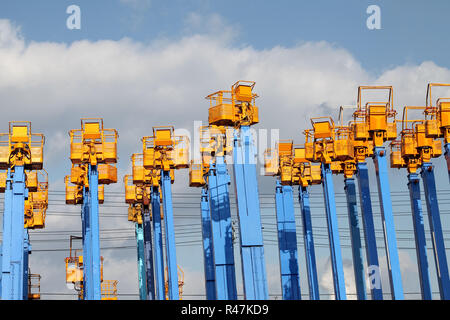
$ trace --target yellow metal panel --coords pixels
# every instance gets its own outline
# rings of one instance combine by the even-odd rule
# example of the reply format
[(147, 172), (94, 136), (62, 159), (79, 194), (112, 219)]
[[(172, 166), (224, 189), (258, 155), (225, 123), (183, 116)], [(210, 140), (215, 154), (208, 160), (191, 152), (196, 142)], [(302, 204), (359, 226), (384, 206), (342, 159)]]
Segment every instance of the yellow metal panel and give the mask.
[(170, 129), (160, 129), (155, 131), (155, 146), (168, 146), (173, 145), (172, 134), (171, 136), (172, 132)]
[(251, 102), (252, 100), (252, 89), (250, 86), (240, 85), (235, 89), (235, 96), (236, 100), (241, 101)]
[(369, 131), (386, 131), (387, 129), (387, 119), (386, 106), (384, 105), (370, 105), (369, 108)]
[(15, 143), (18, 142), (27, 142), (29, 141), (29, 137), (28, 126), (18, 125), (14, 125), (13, 124), (12, 129), (11, 141)]
[(330, 122), (326, 121), (327, 122), (316, 122), (313, 124), (314, 128), (314, 138), (317, 139), (326, 138), (330, 138), (332, 137), (331, 126)]
[(83, 138), (86, 139), (99, 139), (101, 138), (100, 123), (98, 122), (85, 122), (84, 125)]

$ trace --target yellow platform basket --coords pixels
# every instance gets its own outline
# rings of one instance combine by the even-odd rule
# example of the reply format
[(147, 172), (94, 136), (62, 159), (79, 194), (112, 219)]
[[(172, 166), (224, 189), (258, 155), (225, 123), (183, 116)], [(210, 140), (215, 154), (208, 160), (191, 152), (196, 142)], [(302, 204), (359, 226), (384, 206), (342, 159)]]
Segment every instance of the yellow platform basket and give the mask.
[(104, 202), (104, 185), (99, 185), (98, 188), (98, 198), (99, 204), (103, 204)]
[(320, 184), (322, 183), (322, 179), (321, 166), (320, 164), (311, 164), (310, 170), (311, 176), (311, 184)]
[(418, 155), (416, 140), (415, 140), (413, 135), (403, 135), (401, 141), (401, 153), (403, 157), (414, 157)]
[(184, 136), (176, 136), (175, 139), (175, 145), (174, 149), (171, 153), (170, 157), (171, 157), (174, 163), (176, 169), (189, 168), (189, 141), (188, 137)]
[(103, 150), (103, 161), (108, 164), (111, 163), (117, 163), (117, 142), (118, 134), (117, 130), (113, 129), (103, 129), (102, 142)]
[(435, 159), (436, 158), (442, 155), (442, 141), (439, 139), (434, 139), (432, 145), (432, 155)]
[(369, 105), (369, 131), (387, 131), (387, 106), (385, 105)]
[(4, 193), (6, 188), (7, 171), (0, 171), (0, 193)]
[(438, 99), (439, 114), (440, 120), (440, 124), (441, 128), (449, 128), (450, 126), (450, 101), (439, 101)]
[(125, 196), (125, 202), (131, 204), (136, 203), (136, 186), (132, 184), (132, 180), (130, 175), (126, 175), (124, 176)]
[(31, 168), (29, 169), (36, 170), (42, 170), (43, 166), (43, 148), (45, 141), (44, 135), (42, 134), (32, 134), (30, 144), (29, 144), (31, 156)]
[(118, 281), (116, 280), (104, 280), (101, 284), (101, 300), (117, 300), (117, 287)]
[(99, 164), (98, 167), (98, 183), (101, 184), (107, 184), (116, 183), (117, 181), (117, 169), (115, 166), (108, 164)]
[(73, 164), (78, 164), (82, 163), (83, 157), (83, 153), (84, 149), (83, 146), (82, 131), (79, 129), (74, 129), (69, 131), (70, 141), (70, 160), (71, 160)]
[(37, 172), (35, 171), (27, 171), (26, 174), (26, 186), (29, 192), (36, 192), (38, 187), (38, 181)]
[(426, 120), (425, 123), (426, 135), (429, 137), (435, 138), (439, 137), (440, 133), (438, 122), (436, 119), (432, 119), (430, 120)]
[(189, 174), (189, 186), (192, 187), (200, 187), (204, 185), (206, 183), (203, 176), (203, 169), (201, 164), (196, 164), (192, 163), (190, 167)]
[(395, 151), (391, 151), (390, 158), (390, 164), (392, 168), (398, 168), (398, 169), (402, 168), (406, 166), (406, 164), (402, 156), (402, 154), (400, 150), (393, 150)]

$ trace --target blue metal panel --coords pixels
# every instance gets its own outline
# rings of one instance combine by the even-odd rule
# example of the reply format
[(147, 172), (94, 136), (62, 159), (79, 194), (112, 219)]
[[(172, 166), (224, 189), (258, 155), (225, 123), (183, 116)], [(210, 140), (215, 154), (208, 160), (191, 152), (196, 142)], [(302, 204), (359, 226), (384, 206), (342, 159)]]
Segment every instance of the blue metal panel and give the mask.
[(215, 270), (214, 263), (214, 252), (212, 235), (210, 210), (209, 206), (208, 197), (209, 196), (207, 187), (203, 187), (201, 193), (202, 191), (201, 200), (201, 212), (202, 232), (203, 248), (204, 266), (205, 284), (206, 300), (216, 300)]
[(174, 229), (174, 223), (173, 208), (171, 188), (171, 181), (170, 172), (168, 171), (161, 170), (161, 182), (163, 201), (163, 210), (164, 216), (166, 257), (168, 272), (168, 295), (170, 300), (179, 300), (178, 273), (176, 255), (176, 247)]
[(355, 178), (347, 178), (344, 180), (347, 203), (349, 224), (350, 228), (351, 241), (354, 272), (357, 296), (358, 300), (366, 300), (367, 298), (365, 282), (365, 277), (363, 259), (363, 253), (361, 241), (361, 231), (358, 216), (356, 192), (355, 182)]
[(143, 224), (144, 249), (146, 279), (146, 289), (147, 287), (146, 298), (148, 300), (156, 300), (155, 293), (155, 289), (154, 266), (153, 258), (152, 235), (152, 228), (151, 224), (150, 213), (148, 205), (144, 205)]
[(276, 194), (275, 198), (276, 202), (276, 208), (278, 241), (281, 282), (282, 295), (284, 300), (301, 300), (300, 283), (298, 261), (296, 230), (293, 201), (293, 193), (292, 186), (282, 186), (280, 180), (277, 178), (276, 185)]
[(12, 201), (13, 197), (12, 184), (12, 174), (10, 170), (8, 170), (8, 175), (6, 183), (4, 202), (3, 229), (2, 238), (3, 238), (2, 247), (2, 291), (2, 299), (7, 300), (12, 300), (12, 278), (11, 253), (11, 245), (13, 240), (12, 233)]
[[(368, 266), (379, 271), (379, 264), (374, 224), (371, 200), (369, 179), (367, 166), (367, 162), (357, 162), (357, 174), (360, 197), (360, 205), (365, 239), (366, 257)], [(370, 288), (373, 301), (374, 300), (382, 300), (383, 298), (381, 279), (375, 283), (370, 283)]]
[(424, 184), (424, 188), (428, 212), (429, 222), (433, 247), (436, 268), (437, 268), (438, 281), (441, 299), (446, 300), (450, 300), (450, 283), (449, 276), (443, 232), (440, 217), (439, 207), (438, 205), (434, 172), (434, 166), (430, 163), (423, 163), (421, 173), (422, 179)]
[(135, 233), (137, 244), (137, 256), (138, 274), (139, 292), (140, 300), (147, 300), (146, 277), (145, 258), (144, 242), (143, 225), (141, 224), (135, 223)]
[(373, 157), (376, 170), (380, 203), (381, 213), (383, 225), (387, 260), (391, 290), (392, 299), (396, 300), (400, 300), (404, 299), (400, 267), (397, 245), (394, 222), (388, 174), (388, 168), (386, 155), (386, 151), (384, 147), (375, 147)]
[(345, 280), (344, 277), (342, 257), (339, 237), (337, 216), (333, 183), (332, 178), (332, 173), (330, 168), (330, 164), (322, 163), (321, 167), (322, 173), (322, 181), (327, 219), (328, 234), (330, 247), (330, 253), (334, 286), (335, 296), (336, 300), (346, 300)]
[(420, 181), (418, 176), (415, 172), (408, 175), (408, 186), (410, 194), (411, 205), (411, 209), (413, 216), (413, 222), (415, 237), (416, 251), (417, 257), (422, 299), (427, 300), (432, 300), (432, 294), (429, 273), (429, 269), (427, 257), (427, 253), (425, 233), (420, 193)]
[(91, 236), (92, 260), (92, 272), (93, 300), (101, 300), (101, 271), (100, 250), (99, 227), (99, 215), (98, 192), (98, 175), (97, 166), (89, 165), (89, 199), (90, 203), (89, 206), (90, 212)]
[(445, 150), (445, 156), (447, 164), (448, 169), (449, 181), (450, 179), (450, 143), (446, 143), (444, 146)]
[(226, 165), (223, 157), (216, 157), (216, 163), (211, 162), (208, 176), (209, 198), (209, 202), (211, 218), (211, 226), (215, 272), (216, 298), (219, 300), (237, 300), (237, 296), (234, 255), (232, 233), (232, 228), (228, 186), (230, 182), (230, 178), (228, 174)]
[(162, 240), (162, 233), (160, 205), (160, 195), (158, 187), (152, 187), (151, 201), (152, 209), (153, 228), (154, 234), (154, 252), (156, 287), (156, 300), (165, 300), (165, 290), (164, 267), (164, 256)]
[(314, 243), (310, 209), (309, 194), (307, 187), (299, 186), (299, 200), (301, 208), (305, 253), (306, 262), (308, 278), (310, 300), (320, 300), (319, 287), (316, 263)]
[(237, 209), (239, 221), (239, 229), (241, 249), (242, 268), (244, 288), (244, 295), (245, 299), (250, 300), (256, 299), (261, 300), (268, 299), (268, 294), (263, 242), (258, 188), (256, 172), (256, 154), (252, 136), (249, 126), (242, 126), (239, 130), (235, 130), (234, 138), (233, 159), (233, 163)]

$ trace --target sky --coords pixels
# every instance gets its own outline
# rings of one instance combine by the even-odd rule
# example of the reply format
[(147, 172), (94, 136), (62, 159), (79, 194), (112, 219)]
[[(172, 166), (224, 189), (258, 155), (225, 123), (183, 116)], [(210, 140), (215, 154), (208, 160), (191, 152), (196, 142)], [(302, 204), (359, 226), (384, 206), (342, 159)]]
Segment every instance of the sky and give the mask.
[[(278, 139), (294, 139), (295, 143), (303, 143), (302, 131), (310, 126), (310, 117), (329, 115), (337, 119), (339, 105), (355, 105), (358, 85), (377, 84), (394, 86), (394, 104), (400, 116), (404, 105), (424, 105), (427, 83), (432, 82), (450, 82), (449, 45), (443, 36), (450, 30), (446, 18), (450, 5), (449, 1), (219, 1), (197, 0), (187, 1), (125, 0), (103, 1), (0, 1), (0, 97), (3, 107), (3, 131), (7, 130), (7, 120), (30, 120), (34, 131), (46, 134), (45, 167), (49, 173), (50, 199), (46, 228), (30, 233), (34, 251), (30, 259), (31, 272), (42, 274), (41, 290), (45, 299), (70, 298), (73, 291), (65, 287), (64, 262), (70, 234), (80, 233), (81, 225), (78, 207), (65, 205), (63, 177), (70, 172), (68, 130), (80, 127), (80, 117), (103, 117), (105, 126), (119, 130), (119, 182), (106, 187), (105, 204), (101, 206), (102, 252), (105, 259), (105, 278), (119, 280), (120, 299), (135, 298), (138, 290), (134, 227), (126, 218), (126, 206), (123, 200), (123, 175), (131, 172), (130, 155), (142, 149), (140, 138), (151, 133), (152, 125), (173, 125), (194, 137), (195, 121), (207, 122), (208, 102), (203, 98), (210, 93), (227, 89), (239, 79), (256, 81), (255, 92), (259, 93), (260, 123), (254, 128), (258, 134), (259, 160), (265, 147)], [(173, 185), (178, 264), (185, 270), (185, 298), (201, 298), (204, 293), (202, 255), (200, 240), (199, 189), (188, 188), (187, 170), (179, 170)], [(419, 292), (417, 265), (412, 237), (412, 226), (405, 170), (390, 169), (390, 180), (400, 252), (403, 281), (406, 292)], [(258, 176), (262, 202), (266, 263), (271, 298), (280, 298), (279, 272), (274, 209), (274, 178)], [(322, 298), (332, 298), (331, 273), (321, 187), (312, 187), (311, 192), (314, 199), (313, 224), (318, 246), (318, 261)], [(342, 177), (334, 177), (348, 292), (354, 291), (348, 223)], [(449, 233), (448, 184), (445, 162), (442, 157), (434, 160), (445, 236)], [(302, 294), (308, 293), (299, 208), (296, 203), (296, 209)], [(376, 4), (381, 10), (381, 29), (369, 30), (367, 7)], [(81, 13), (81, 29), (68, 29), (69, 5), (78, 5)], [(374, 168), (369, 159), (375, 214), (379, 214)], [(382, 262), (385, 255), (380, 217), (377, 222), (379, 252)], [(238, 245), (234, 245), (239, 294), (242, 293)], [(433, 280), (433, 290), (437, 291), (433, 257), (429, 249), (430, 274)], [(382, 287), (389, 292), (385, 270)], [(236, 210), (232, 205), (232, 216), (236, 221)], [(437, 95), (446, 96), (443, 89)]]

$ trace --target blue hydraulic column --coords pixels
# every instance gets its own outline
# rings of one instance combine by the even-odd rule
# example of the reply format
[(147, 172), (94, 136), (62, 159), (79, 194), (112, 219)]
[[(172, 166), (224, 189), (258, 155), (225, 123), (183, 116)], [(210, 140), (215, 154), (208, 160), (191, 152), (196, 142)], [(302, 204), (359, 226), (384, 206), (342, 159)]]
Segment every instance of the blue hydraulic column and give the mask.
[(97, 166), (89, 165), (89, 208), (90, 212), (89, 216), (91, 229), (92, 269), (92, 279), (93, 298), (91, 299), (97, 300), (101, 300), (101, 263), (100, 250), (99, 227), (99, 215), (98, 192), (98, 173)]
[(168, 294), (169, 300), (179, 300), (178, 275), (178, 270), (176, 256), (176, 247), (174, 229), (174, 223), (173, 208), (171, 186), (171, 182), (170, 171), (161, 170), (161, 187), (163, 203), (163, 210), (164, 216), (166, 257), (168, 272)]
[(450, 143), (446, 143), (444, 146), (445, 152), (445, 156), (447, 164), (448, 169), (449, 181), (450, 179)]
[(145, 275), (146, 281), (146, 300), (155, 300), (155, 287), (154, 268), (153, 255), (151, 221), (150, 214), (148, 206), (144, 206), (143, 221), (143, 229), (144, 247), (145, 267), (146, 277)]
[(215, 272), (216, 298), (219, 300), (236, 300), (237, 296), (234, 255), (233, 245), (231, 216), (228, 187), (230, 180), (224, 160), (224, 156), (217, 156), (215, 165), (211, 160), (208, 178), (209, 196), (209, 202), (211, 218), (211, 229), (212, 235)]
[(31, 245), (29, 241), (29, 238), (28, 229), (24, 229), (24, 238), (23, 259), (24, 259), (23, 266), (23, 300), (28, 300), (28, 288), (29, 268), (29, 255), (31, 252)]
[(209, 204), (208, 198), (209, 194), (207, 187), (202, 187), (201, 204), (201, 211), (202, 233), (204, 260), (205, 287), (206, 297), (207, 300), (216, 300), (215, 268), (214, 263), (214, 252), (211, 225), (211, 220)]
[(332, 178), (332, 173), (330, 168), (330, 164), (323, 163), (321, 164), (322, 176), (323, 181), (322, 181), (327, 219), (328, 234), (329, 238), (331, 263), (332, 265), (333, 280), (336, 300), (346, 300), (346, 294), (344, 274), (338, 227), (334, 189)]
[(13, 299), (12, 282), (13, 275), (13, 271), (11, 263), (11, 247), (13, 239), (12, 238), (12, 201), (13, 197), (12, 182), (12, 173), (10, 169), (8, 169), (5, 192), (4, 201), (3, 228), (2, 239), (3, 237), (2, 246), (2, 279), (1, 296), (3, 300), (9, 300)]
[(419, 270), (419, 279), (420, 281), (422, 300), (432, 300), (432, 294), (429, 273), (429, 268), (427, 259), (425, 231), (423, 217), (420, 193), (420, 181), (418, 176), (415, 172), (408, 174), (408, 186), (410, 194), (411, 205), (411, 209), (413, 216), (413, 222), (415, 237), (416, 251)]
[(233, 162), (236, 198), (239, 223), (239, 229), (241, 250), (242, 268), (244, 287), (244, 295), (246, 300), (259, 300), (268, 299), (268, 294), (263, 242), (259, 197), (256, 172), (256, 154), (252, 136), (249, 126), (243, 126), (234, 133)]
[(83, 246), (83, 300), (91, 300), (92, 296), (87, 295), (92, 292), (91, 286), (92, 282), (90, 280), (92, 277), (92, 269), (91, 267), (92, 263), (90, 247), (91, 247), (91, 226), (89, 220), (89, 193), (86, 187), (83, 187), (83, 203), (81, 206), (81, 231)]
[(158, 187), (152, 187), (151, 201), (152, 211), (153, 228), (154, 234), (154, 251), (156, 287), (156, 300), (165, 300), (165, 290), (164, 267), (164, 257), (162, 239), (162, 233), (160, 205), (160, 195)]
[[(370, 192), (369, 178), (367, 164), (366, 162), (357, 162), (357, 174), (360, 199), (360, 203), (363, 226), (364, 230), (365, 242), (367, 265), (375, 271), (379, 276), (379, 269), (380, 271), (378, 256), (376, 241), (376, 237), (373, 216)], [(370, 284), (371, 295), (373, 300), (382, 300), (383, 298), (381, 279), (380, 280)]]
[(83, 300), (92, 300), (93, 296), (92, 281), (92, 266), (91, 235), (90, 213), (89, 204), (89, 193), (87, 188), (83, 186), (83, 202), (81, 211), (82, 227), (83, 258)]
[(276, 193), (275, 197), (276, 203), (277, 228), (278, 238), (279, 257), (281, 278), (281, 284), (283, 300), (301, 300), (300, 283), (298, 262), (297, 243), (293, 200), (293, 191), (291, 185), (282, 186), (279, 179), (276, 180)]
[(357, 296), (358, 300), (366, 300), (367, 298), (365, 282), (365, 277), (363, 259), (363, 251), (362, 249), (360, 227), (358, 216), (356, 192), (355, 182), (355, 178), (345, 178), (345, 189), (347, 202), (348, 214), (350, 230), (353, 262)]
[(376, 170), (380, 203), (381, 213), (385, 238), (386, 253), (391, 290), (392, 299), (396, 300), (400, 300), (404, 299), (400, 267), (397, 244), (394, 223), (390, 190), (388, 175), (388, 168), (387, 164), (386, 151), (384, 147), (375, 147), (373, 157)]
[(299, 200), (301, 208), (304, 240), (307, 271), (308, 276), (309, 292), (310, 300), (320, 300), (319, 287), (316, 263), (314, 243), (313, 238), (313, 234), (310, 209), (309, 194), (307, 187), (299, 186)]
[(143, 225), (136, 222), (135, 227), (135, 233), (137, 244), (137, 254), (138, 270), (138, 274), (139, 292), (140, 300), (147, 300), (146, 277), (145, 258), (144, 242)]
[(421, 176), (424, 184), (424, 188), (428, 212), (429, 222), (433, 247), (436, 268), (437, 268), (438, 281), (441, 299), (446, 300), (450, 300), (450, 284), (444, 239), (440, 217), (439, 206), (438, 206), (435, 180), (434, 173), (434, 167), (431, 163), (427, 162), (422, 164)]
[(2, 273), (2, 299), (9, 300), (22, 300), (23, 296), (24, 280), (23, 276), (24, 272), (24, 201), (27, 194), (27, 190), (25, 186), (25, 175), (23, 166), (14, 166), (14, 172), (8, 169), (8, 176), (6, 185), (3, 224), (3, 250)]

